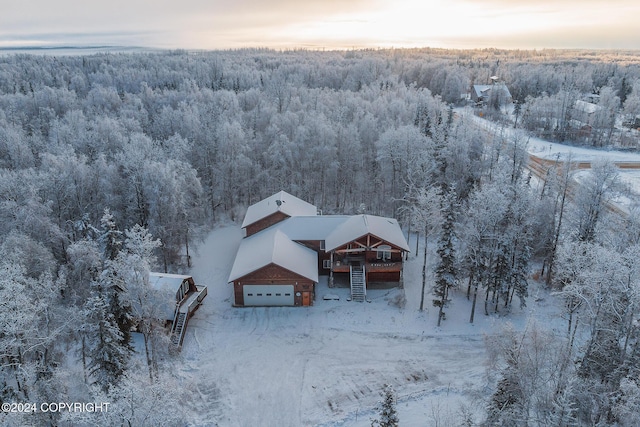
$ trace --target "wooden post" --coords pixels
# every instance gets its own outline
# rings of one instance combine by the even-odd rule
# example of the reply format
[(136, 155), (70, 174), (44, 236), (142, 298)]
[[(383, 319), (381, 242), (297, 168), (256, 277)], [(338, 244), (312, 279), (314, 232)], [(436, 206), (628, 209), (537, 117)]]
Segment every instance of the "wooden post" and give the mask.
[(329, 287), (332, 288), (333, 288), (334, 284), (333, 269), (333, 256), (334, 252), (332, 250), (330, 253), (330, 268)]

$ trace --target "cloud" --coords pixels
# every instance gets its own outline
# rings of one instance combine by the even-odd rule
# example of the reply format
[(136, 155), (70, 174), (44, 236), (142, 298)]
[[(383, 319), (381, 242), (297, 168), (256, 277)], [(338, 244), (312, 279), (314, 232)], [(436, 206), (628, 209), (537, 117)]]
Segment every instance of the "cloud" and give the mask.
[(458, 47), (490, 46), (505, 47), (638, 47), (638, 26), (631, 17), (640, 16), (640, 5), (637, 1), (613, 0), (606, 2), (591, 0), (428, 0), (349, 0), (153, 0), (113, 0), (97, 2), (84, 0), (31, 0), (20, 2), (14, 1), (0, 13), (0, 46), (34, 43), (125, 45), (174, 48), (201, 48), (206, 49), (251, 46), (284, 47), (344, 47), (454, 45)]
[(155, 45), (172, 45), (177, 48), (180, 43), (204, 44), (200, 37), (246, 40), (261, 40), (260, 32), (278, 28), (293, 22), (308, 22), (315, 19), (329, 17), (336, 13), (353, 11), (373, 5), (378, 0), (356, 0), (347, 2), (335, 0), (183, 0), (179, 2), (172, 0), (113, 0), (98, 2), (82, 0), (34, 0), (23, 2), (14, 2), (0, 14), (0, 42), (11, 40), (18, 41), (26, 38), (62, 41), (104, 39), (121, 41), (128, 38), (133, 44), (140, 44), (138, 38), (148, 42), (156, 35)]

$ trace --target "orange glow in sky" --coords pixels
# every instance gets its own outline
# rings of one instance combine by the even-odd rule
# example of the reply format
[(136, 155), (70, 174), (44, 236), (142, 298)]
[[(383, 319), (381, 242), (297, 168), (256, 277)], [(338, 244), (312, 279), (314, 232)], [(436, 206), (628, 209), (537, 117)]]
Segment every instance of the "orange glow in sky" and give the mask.
[(640, 2), (633, 0), (464, 0), (186, 0), (179, 1), (114, 0), (99, 3), (82, 0), (30, 0), (5, 6), (0, 17), (0, 47), (23, 46), (38, 44), (95, 45), (130, 45), (165, 48), (210, 49), (248, 47), (345, 49), (367, 47), (420, 47), (424, 46), (462, 48), (483, 47), (522, 48), (609, 48), (640, 49), (640, 26), (637, 22), (640, 12)]

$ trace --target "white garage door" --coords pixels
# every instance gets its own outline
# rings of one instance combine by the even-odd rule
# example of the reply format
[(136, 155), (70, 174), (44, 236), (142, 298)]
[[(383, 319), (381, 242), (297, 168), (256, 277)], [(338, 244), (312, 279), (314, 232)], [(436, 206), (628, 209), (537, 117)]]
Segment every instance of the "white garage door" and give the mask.
[(294, 285), (243, 285), (244, 303), (245, 306), (294, 306)]

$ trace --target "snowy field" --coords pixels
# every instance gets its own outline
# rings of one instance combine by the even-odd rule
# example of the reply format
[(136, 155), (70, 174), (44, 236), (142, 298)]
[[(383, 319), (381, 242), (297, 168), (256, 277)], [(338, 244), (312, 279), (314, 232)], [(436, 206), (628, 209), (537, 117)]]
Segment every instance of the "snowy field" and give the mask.
[[(442, 327), (436, 328), (437, 312), (427, 295), (426, 312), (419, 312), (421, 281), (421, 258), (411, 254), (405, 268), (405, 289), (373, 290), (368, 293), (370, 303), (348, 302), (349, 289), (327, 287), (326, 279), (319, 284), (314, 307), (232, 308), (232, 288), (226, 281), (242, 234), (238, 226), (228, 226), (212, 231), (195, 257), (192, 273), (197, 283), (209, 285), (209, 293), (202, 306), (190, 321), (176, 373), (183, 386), (196, 392), (186, 403), (192, 415), (189, 424), (201, 426), (368, 426), (378, 413), (376, 407), (384, 384), (392, 384), (397, 393), (399, 418), (402, 426), (458, 425), (462, 408), (478, 417), (485, 397), (490, 393), (483, 336), (499, 329), (508, 322), (523, 330), (530, 318), (537, 318), (541, 324), (564, 325), (552, 298), (541, 291), (532, 290), (525, 309), (515, 308), (511, 315), (484, 315), (480, 296), (474, 326), (468, 323), (471, 304), (464, 296), (464, 290), (455, 292)], [(322, 300), (326, 294), (338, 295), (340, 300)], [(406, 305), (397, 304), (405, 292)]]

